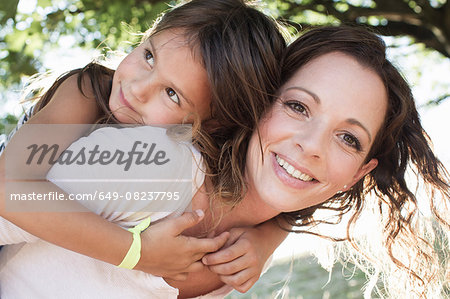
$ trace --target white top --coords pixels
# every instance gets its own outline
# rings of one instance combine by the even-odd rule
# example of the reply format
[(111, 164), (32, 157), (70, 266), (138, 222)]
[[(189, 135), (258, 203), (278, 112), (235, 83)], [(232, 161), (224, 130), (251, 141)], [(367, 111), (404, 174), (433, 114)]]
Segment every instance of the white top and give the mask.
[[(178, 290), (167, 284), (163, 278), (137, 271), (120, 268), (56, 246), (39, 239), (27, 233), (0, 217), (0, 244), (12, 244), (3, 247), (0, 253), (0, 298), (13, 298), (155, 298), (177, 298)], [(120, 201), (119, 203), (111, 201), (93, 201), (86, 204), (95, 212), (108, 220), (126, 228), (134, 226), (146, 217), (151, 216), (152, 223), (162, 218), (179, 216), (184, 211), (189, 210), (190, 199), (182, 198), (174, 211), (145, 211), (145, 206), (139, 206), (138, 212), (129, 205), (137, 204), (132, 201)], [(130, 129), (103, 128), (93, 132), (90, 137), (80, 139), (68, 148), (74, 151), (97, 144), (108, 147), (130, 149), (137, 136), (140, 140), (147, 135), (149, 144), (155, 140), (155, 128), (151, 128), (151, 134), (147, 134), (148, 126)], [(67, 192), (92, 192), (89, 186), (83, 185), (84, 190), (75, 190), (80, 188), (79, 184), (70, 180), (58, 181), (59, 177), (66, 177), (73, 175), (87, 179), (104, 178), (104, 170), (99, 173), (96, 167), (86, 165), (76, 166), (55, 164), (47, 177)], [(177, 172), (186, 165), (192, 168), (192, 190), (194, 195), (203, 182), (205, 176), (198, 166), (201, 162), (200, 154), (190, 145), (176, 143), (180, 161), (190, 161), (184, 165), (177, 161)], [(233, 289), (227, 285), (201, 298), (222, 298)], [(157, 144), (166, 142), (175, 144), (166, 134), (164, 129), (159, 129)], [(115, 182), (115, 189), (111, 190), (110, 183), (103, 186), (111, 191), (129, 188), (129, 182)], [(153, 169), (160, 175), (161, 168), (147, 166), (146, 171)], [(131, 167), (128, 174), (138, 172), (137, 168)], [(101, 191), (103, 182), (99, 182), (95, 187)], [(163, 186), (170, 191), (170, 184)], [(110, 174), (114, 172), (111, 168), (107, 168)]]

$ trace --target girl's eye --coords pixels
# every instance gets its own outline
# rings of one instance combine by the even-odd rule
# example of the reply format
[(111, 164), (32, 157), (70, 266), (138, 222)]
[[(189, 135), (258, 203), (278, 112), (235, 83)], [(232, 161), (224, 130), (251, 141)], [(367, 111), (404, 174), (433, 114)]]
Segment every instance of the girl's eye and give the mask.
[(307, 109), (301, 102), (295, 101), (289, 101), (284, 104), (286, 105), (293, 111), (297, 113), (303, 114), (307, 115)]
[(174, 102), (179, 105), (180, 101), (176, 92), (171, 88), (166, 88), (166, 92), (170, 99)]
[(145, 60), (146, 60), (151, 67), (155, 66), (154, 65), (154, 59), (153, 55), (150, 51), (146, 49), (144, 55)]
[(344, 136), (342, 137), (345, 143), (359, 151), (361, 150), (361, 145), (358, 139), (354, 136), (350, 134), (344, 134)]

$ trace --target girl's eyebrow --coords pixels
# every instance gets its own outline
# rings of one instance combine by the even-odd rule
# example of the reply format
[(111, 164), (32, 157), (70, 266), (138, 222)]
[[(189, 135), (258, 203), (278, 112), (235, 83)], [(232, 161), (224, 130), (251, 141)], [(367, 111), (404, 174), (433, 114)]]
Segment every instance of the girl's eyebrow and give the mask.
[(170, 84), (174, 87), (173, 88), (177, 93), (177, 94), (181, 95), (181, 96), (188, 104), (189, 105), (193, 107), (194, 107), (193, 102), (186, 97), (183, 93), (180, 88), (177, 87), (177, 85), (171, 82)]
[(148, 42), (150, 46), (153, 57), (156, 58), (157, 56), (156, 50), (151, 40), (151, 37), (147, 39)]
[[(302, 87), (298, 86), (294, 86), (286, 89), (286, 91), (291, 90), (299, 90), (305, 92), (311, 96), (317, 104), (320, 104), (321, 102), (320, 98), (313, 92), (306, 89)], [(365, 131), (369, 138), (369, 142), (371, 142), (372, 138), (372, 137), (368, 129), (359, 121), (353, 118), (349, 118), (351, 119), (347, 119), (346, 122), (352, 125), (355, 125), (359, 127)]]
[[(178, 86), (172, 82), (169, 82), (169, 85), (172, 85), (174, 90), (189, 104), (187, 105), (193, 106), (193, 102), (188, 98), (186, 97)], [(151, 38), (148, 38), (148, 43), (149, 41), (150, 46), (153, 56), (155, 59), (156, 61), (157, 56), (157, 52), (151, 40)]]

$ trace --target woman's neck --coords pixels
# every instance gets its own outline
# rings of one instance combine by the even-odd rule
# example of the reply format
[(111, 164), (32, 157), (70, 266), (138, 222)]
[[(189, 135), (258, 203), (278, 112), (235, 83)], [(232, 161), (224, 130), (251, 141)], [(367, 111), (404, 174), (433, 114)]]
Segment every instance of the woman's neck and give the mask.
[[(250, 188), (243, 198), (236, 206), (232, 207), (223, 204), (224, 199), (220, 198), (210, 201), (205, 190), (209, 190), (207, 181), (206, 183), (193, 198), (192, 205), (192, 209), (202, 209), (205, 213), (205, 220), (201, 222), (203, 229), (200, 229), (205, 233), (209, 232), (211, 229), (215, 231), (215, 236), (234, 227), (253, 226), (269, 220), (279, 214), (279, 212), (264, 204), (254, 192)], [(199, 235), (198, 229), (196, 235)]]

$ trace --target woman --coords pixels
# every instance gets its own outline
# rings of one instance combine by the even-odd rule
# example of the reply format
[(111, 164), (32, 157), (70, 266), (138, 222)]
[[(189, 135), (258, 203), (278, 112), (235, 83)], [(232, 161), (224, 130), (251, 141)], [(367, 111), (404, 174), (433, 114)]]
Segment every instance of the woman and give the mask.
[[(288, 223), (298, 226), (314, 226), (320, 223), (330, 223), (330, 219), (312, 217), (314, 212), (321, 209), (336, 211), (340, 219), (344, 214), (350, 219), (347, 226), (347, 244), (351, 260), (363, 266), (368, 274), (378, 273), (385, 286), (388, 297), (402, 298), (420, 296), (439, 299), (442, 286), (442, 273), (446, 268), (447, 261), (438, 261), (437, 253), (433, 248), (433, 231), (424, 231), (424, 222), (435, 225), (434, 231), (441, 232), (442, 244), (447, 244), (445, 232), (448, 231), (449, 181), (448, 173), (442, 164), (434, 155), (430, 145), (430, 140), (421, 125), (410, 88), (401, 75), (386, 58), (384, 42), (361, 29), (342, 27), (317, 28), (303, 35), (289, 47), (285, 55), (282, 73), (284, 82), (310, 61), (327, 53), (337, 51), (351, 56), (366, 68), (372, 70), (381, 80), (387, 95), (386, 115), (377, 134), (371, 136), (372, 144), (364, 159), (364, 163), (370, 163), (370, 159), (377, 159), (378, 165), (365, 178), (352, 184), (345, 184), (342, 189), (323, 203), (312, 206), (299, 212), (283, 213), (283, 217)], [(363, 212), (379, 216), (376, 220), (383, 228), (382, 240), (377, 240), (372, 236), (357, 237), (355, 224)], [(408, 167), (412, 168), (418, 180), (426, 191), (432, 215), (431, 220), (425, 218), (419, 210), (414, 190), (410, 189), (406, 181)], [(355, 79), (348, 88), (355, 89), (361, 82)], [(361, 143), (348, 139), (357, 148)], [(443, 253), (449, 248), (443, 245)], [(323, 92), (332, 90), (324, 87)], [(356, 251), (360, 256), (352, 256)], [(439, 271), (439, 262), (443, 263)]]
[[(437, 265), (428, 242), (412, 229), (413, 217), (419, 217), (415, 197), (405, 184), (405, 169), (410, 161), (429, 188), (444, 194), (444, 201), (448, 201), (449, 187), (444, 168), (431, 152), (425, 133), (421, 127), (409, 88), (395, 68), (386, 60), (384, 44), (378, 37), (360, 29), (344, 27), (327, 27), (313, 30), (303, 35), (289, 46), (282, 64), (284, 79), (276, 100), (261, 118), (256, 128), (240, 128), (233, 132), (233, 139), (223, 141), (224, 148), (247, 154), (239, 161), (246, 171), (232, 173), (232, 177), (219, 172), (214, 182), (208, 176), (192, 201), (192, 209), (202, 208), (206, 211), (205, 220), (186, 234), (200, 236), (213, 230), (217, 234), (236, 226), (255, 225), (280, 214), (292, 226), (306, 226), (320, 222), (313, 213), (318, 209), (334, 209), (342, 214), (350, 212), (352, 216), (349, 224), (348, 239), (355, 244), (351, 224), (357, 219), (364, 207), (364, 195), (373, 189), (379, 197), (379, 205), (384, 214), (387, 209), (386, 241), (375, 246), (385, 246), (398, 269), (409, 275), (405, 281), (417, 295), (427, 295), (440, 291), (434, 276), (437, 272), (433, 267), (420, 268), (416, 265)], [(0, 273), (3, 295), (6, 299), (32, 287), (50, 297), (60, 291), (66, 296), (77, 296), (87, 288), (92, 296), (119, 297), (119, 293), (134, 297), (159, 296), (166, 298), (170, 296), (193, 297), (214, 291), (221, 296), (221, 281), (212, 273), (223, 274), (228, 270), (218, 267), (189, 275), (186, 282), (166, 281), (139, 272), (113, 267), (41, 242), (10, 250), (8, 245), (2, 255), (4, 265)], [(49, 276), (42, 278), (49, 282), (59, 281), (42, 290), (40, 278), (29, 274), (44, 269)], [(240, 201), (230, 204), (225, 196), (231, 187), (242, 194)], [(81, 276), (71, 268), (60, 266), (62, 261), (74, 261), (84, 270)], [(442, 216), (447, 211), (432, 211), (441, 225), (447, 225)], [(220, 168), (204, 154), (207, 170)], [(415, 251), (409, 252), (410, 247), (402, 248), (397, 255), (397, 244), (414, 246)], [(409, 254), (417, 264), (408, 263), (403, 257)], [(4, 255), (15, 253), (14, 259), (7, 260)], [(107, 137), (123, 135), (118, 130)], [(431, 203), (435, 205), (437, 198), (431, 197)], [(42, 261), (47, 255), (53, 258)], [(90, 142), (85, 138), (83, 146)]]

